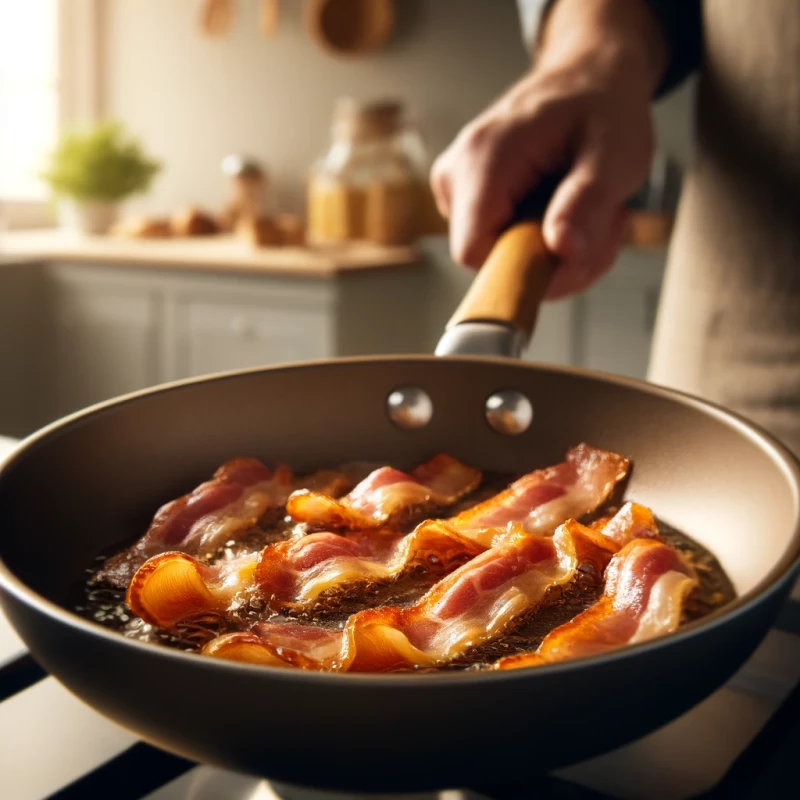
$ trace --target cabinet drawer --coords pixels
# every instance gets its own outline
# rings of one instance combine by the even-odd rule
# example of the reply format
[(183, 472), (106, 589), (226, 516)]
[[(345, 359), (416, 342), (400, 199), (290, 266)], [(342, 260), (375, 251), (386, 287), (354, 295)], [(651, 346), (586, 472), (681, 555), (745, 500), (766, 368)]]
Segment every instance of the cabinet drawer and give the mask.
[(329, 316), (317, 310), (265, 307), (251, 303), (217, 302), (210, 300), (186, 300), (179, 303), (177, 316), (178, 332), (178, 371), (182, 378), (227, 370), (327, 357), (330, 353), (332, 335)]

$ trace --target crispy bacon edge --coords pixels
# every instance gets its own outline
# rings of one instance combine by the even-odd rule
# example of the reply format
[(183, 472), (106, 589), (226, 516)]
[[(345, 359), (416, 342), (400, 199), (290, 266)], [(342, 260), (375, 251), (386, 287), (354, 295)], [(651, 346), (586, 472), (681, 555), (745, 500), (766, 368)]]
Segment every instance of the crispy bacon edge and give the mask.
[(312, 491), (302, 490), (292, 493), (287, 502), (287, 514), (296, 522), (306, 524), (310, 530), (340, 531), (372, 529), (451, 505), (477, 487), (482, 479), (482, 473), (443, 453), (435, 456), (407, 473), (388, 467), (379, 468), (364, 479), (345, 497), (337, 499)]
[(194, 616), (212, 613), (222, 615), (227, 611), (234, 598), (240, 595), (243, 588), (253, 585), (253, 577), (257, 564), (257, 553), (251, 553), (213, 565), (202, 564), (190, 555), (178, 552), (168, 552), (152, 557), (136, 572), (126, 592), (126, 603), (134, 614), (148, 623), (168, 630), (176, 624)]
[(494, 665), (495, 669), (505, 670), (534, 666), (603, 653), (638, 642), (646, 641), (675, 631), (679, 627), (684, 601), (699, 583), (693, 568), (675, 548), (654, 539), (637, 538), (625, 545), (612, 559), (607, 569), (604, 594), (598, 602), (571, 620), (550, 632), (536, 651), (503, 658)]

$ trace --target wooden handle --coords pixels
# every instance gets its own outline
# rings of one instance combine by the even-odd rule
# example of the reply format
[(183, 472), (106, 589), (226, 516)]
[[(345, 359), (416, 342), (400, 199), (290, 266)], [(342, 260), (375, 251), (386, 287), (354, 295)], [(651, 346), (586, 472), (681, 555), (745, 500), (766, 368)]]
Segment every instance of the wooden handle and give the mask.
[(547, 249), (542, 234), (540, 221), (523, 221), (513, 225), (501, 235), (490, 254), (455, 313), (448, 323), (447, 329), (464, 322), (496, 322), (509, 324), (521, 330), (529, 337), (533, 331), (538, 314), (538, 310), (551, 279), (556, 265), (556, 259)]

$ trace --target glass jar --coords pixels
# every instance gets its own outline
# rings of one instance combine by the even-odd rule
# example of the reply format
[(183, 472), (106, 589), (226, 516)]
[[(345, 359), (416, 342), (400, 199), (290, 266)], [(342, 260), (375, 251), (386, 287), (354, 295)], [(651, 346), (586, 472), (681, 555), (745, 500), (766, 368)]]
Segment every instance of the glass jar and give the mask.
[(344, 98), (338, 102), (335, 110), (331, 145), (327, 153), (312, 167), (308, 190), (308, 233), (310, 241), (320, 244), (365, 240), (386, 245), (409, 244), (417, 236), (417, 183), (414, 170), (408, 155), (403, 150), (399, 133), (402, 129), (403, 107), (397, 102), (361, 103)]
[(228, 177), (227, 197), (224, 211), (222, 216), (223, 228), (233, 231), (240, 221), (258, 219), (266, 215), (268, 198), (268, 176), (262, 166), (255, 160), (236, 154), (232, 154), (225, 157), (222, 162), (222, 171)]

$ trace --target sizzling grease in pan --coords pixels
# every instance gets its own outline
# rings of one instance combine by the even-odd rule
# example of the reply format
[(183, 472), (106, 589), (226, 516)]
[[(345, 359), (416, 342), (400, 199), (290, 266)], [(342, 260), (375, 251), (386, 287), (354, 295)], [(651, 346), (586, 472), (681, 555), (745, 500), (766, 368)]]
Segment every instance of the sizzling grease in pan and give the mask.
[(352, 465), (296, 478), (286, 466), (272, 471), (253, 459), (237, 459), (222, 466), (209, 482), (160, 509), (145, 536), (122, 552), (96, 560), (76, 608), (80, 612), (131, 637), (227, 659), (314, 670), (379, 672), (460, 669), (513, 669), (596, 653), (670, 633), (683, 622), (703, 616), (734, 598), (733, 588), (714, 556), (682, 534), (656, 522), (648, 508), (618, 501), (631, 465), (627, 458), (582, 444), (569, 450), (563, 463), (517, 477), (485, 475), (447, 455), (438, 455), (407, 474), (386, 466)]

